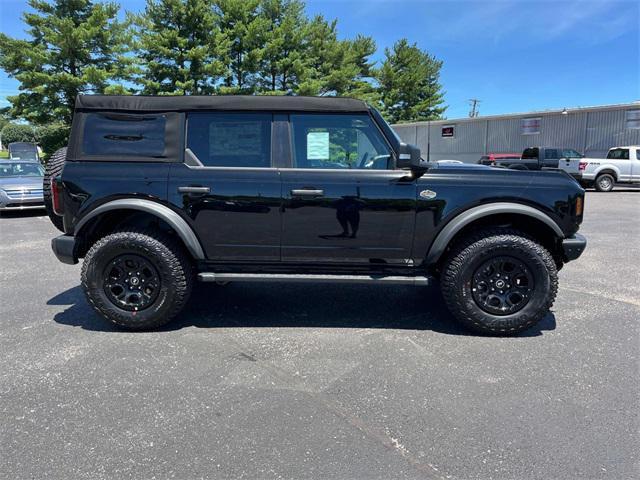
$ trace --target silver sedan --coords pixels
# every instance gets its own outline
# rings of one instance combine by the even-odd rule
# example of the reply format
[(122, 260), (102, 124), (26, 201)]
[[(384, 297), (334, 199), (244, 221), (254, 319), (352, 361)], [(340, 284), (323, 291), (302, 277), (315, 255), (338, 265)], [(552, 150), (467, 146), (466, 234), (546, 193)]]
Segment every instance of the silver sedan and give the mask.
[(43, 181), (44, 171), (39, 162), (33, 161), (24, 161), (4, 160), (0, 162), (0, 211), (33, 209), (36, 208), (44, 208), (43, 189)]

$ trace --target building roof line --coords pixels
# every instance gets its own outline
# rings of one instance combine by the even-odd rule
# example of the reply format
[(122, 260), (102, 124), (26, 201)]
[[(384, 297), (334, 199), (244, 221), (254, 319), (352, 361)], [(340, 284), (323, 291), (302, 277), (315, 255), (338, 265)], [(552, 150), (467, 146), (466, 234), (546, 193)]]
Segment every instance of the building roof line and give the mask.
[(467, 117), (427, 121), (412, 122), (395, 124), (392, 126), (407, 126), (424, 125), (429, 123), (434, 124), (453, 124), (463, 122), (474, 122), (486, 120), (507, 119), (511, 118), (530, 117), (561, 114), (566, 111), (567, 114), (595, 111), (611, 110), (623, 108), (636, 108), (640, 109), (640, 100), (633, 102), (595, 106), (575, 107), (569, 107), (561, 109), (554, 109), (525, 112), (480, 116), (471, 118)]

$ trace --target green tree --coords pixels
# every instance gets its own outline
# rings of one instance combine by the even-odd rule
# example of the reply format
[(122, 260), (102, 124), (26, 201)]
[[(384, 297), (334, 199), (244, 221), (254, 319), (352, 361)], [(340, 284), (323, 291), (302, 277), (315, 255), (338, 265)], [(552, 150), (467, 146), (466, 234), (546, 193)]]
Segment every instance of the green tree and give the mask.
[(261, 15), (266, 23), (266, 28), (263, 34), (263, 41), (260, 53), (259, 74), (259, 85), (262, 91), (285, 93), (289, 90), (296, 90), (305, 69), (305, 47), (304, 43), (305, 31), (307, 21), (304, 12), (304, 3), (300, 0), (263, 0), (261, 4)]
[(393, 123), (411, 121), (429, 120), (441, 118), (445, 110), (442, 88), (439, 82), (440, 70), (443, 63), (417, 47), (415, 43), (411, 45), (406, 39), (401, 39), (395, 43), (392, 49), (385, 49), (385, 59), (378, 73), (379, 89), (383, 112), (388, 120)]
[(369, 95), (374, 91), (369, 78), (374, 72), (370, 57), (375, 51), (375, 42), (369, 37), (359, 36), (354, 40), (339, 40), (337, 34), (337, 19), (330, 22), (320, 15), (316, 15), (308, 24), (305, 32), (306, 42), (306, 69), (304, 79), (299, 88), (299, 93), (311, 95), (323, 95), (331, 93), (337, 95), (347, 95), (359, 97)]
[(215, 9), (220, 19), (220, 28), (227, 45), (226, 53), (223, 57), (223, 61), (228, 67), (228, 72), (223, 81), (223, 87), (220, 93), (254, 93), (256, 85), (262, 46), (264, 41), (264, 36), (268, 23), (265, 17), (261, 15), (260, 0), (214, 0)]
[(76, 95), (84, 93), (113, 93), (127, 91), (118, 81), (127, 77), (130, 62), (125, 56), (127, 37), (127, 26), (116, 18), (119, 7), (113, 3), (95, 3), (90, 0), (29, 0), (29, 4), (36, 12), (23, 14), (23, 20), (28, 26), (29, 40), (15, 39), (0, 33), (0, 67), (20, 82), (20, 94), (8, 98), (12, 106), (10, 114), (37, 123), (60, 121), (70, 124)]
[(17, 142), (36, 142), (36, 130), (32, 125), (13, 123), (8, 123), (2, 128), (1, 133), (2, 144), (6, 148), (10, 143)]
[(217, 80), (228, 71), (222, 59), (229, 45), (219, 27), (219, 18), (214, 10), (211, 0), (148, 0), (143, 13), (134, 17), (138, 28), (136, 41), (137, 53), (141, 67), (141, 73), (136, 82), (143, 84), (143, 94), (209, 94), (215, 92)]

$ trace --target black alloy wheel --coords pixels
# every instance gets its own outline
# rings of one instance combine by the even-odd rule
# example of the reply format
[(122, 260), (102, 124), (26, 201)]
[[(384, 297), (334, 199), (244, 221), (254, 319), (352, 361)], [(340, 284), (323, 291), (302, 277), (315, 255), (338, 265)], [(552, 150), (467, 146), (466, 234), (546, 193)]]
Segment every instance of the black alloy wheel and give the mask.
[(128, 311), (138, 311), (143, 310), (153, 304), (159, 293), (161, 285), (160, 277), (156, 268), (150, 261), (141, 256), (128, 254), (115, 257), (107, 266), (104, 271), (103, 278), (104, 289), (108, 299), (116, 306)]
[(474, 273), (471, 286), (474, 300), (481, 309), (488, 313), (496, 315), (509, 315), (522, 309), (528, 302), (535, 287), (533, 276), (528, 267), (521, 261), (513, 257), (505, 256), (491, 258), (484, 262)]

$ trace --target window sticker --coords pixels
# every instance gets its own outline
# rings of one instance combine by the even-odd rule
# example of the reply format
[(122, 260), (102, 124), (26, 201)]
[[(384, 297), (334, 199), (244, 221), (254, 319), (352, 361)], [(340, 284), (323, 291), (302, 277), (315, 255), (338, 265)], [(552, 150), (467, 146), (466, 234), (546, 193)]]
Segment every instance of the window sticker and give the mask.
[(329, 160), (330, 157), (329, 152), (329, 132), (307, 132), (307, 160)]

